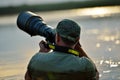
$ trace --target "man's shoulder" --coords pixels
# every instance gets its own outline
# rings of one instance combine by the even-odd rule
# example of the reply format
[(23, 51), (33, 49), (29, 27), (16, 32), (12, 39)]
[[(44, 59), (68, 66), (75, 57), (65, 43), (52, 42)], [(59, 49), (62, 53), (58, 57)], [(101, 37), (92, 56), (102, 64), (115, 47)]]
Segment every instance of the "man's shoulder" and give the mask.
[(34, 61), (39, 62), (39, 61), (42, 62), (42, 61), (47, 62), (48, 61), (49, 62), (52, 58), (52, 60), (55, 59), (56, 60), (59, 56), (60, 58), (61, 53), (60, 55), (59, 52), (51, 52), (47, 53), (41, 52), (36, 53), (34, 56), (33, 55), (30, 61), (31, 62), (36, 62)]
[(81, 63), (90, 64), (94, 64), (92, 60), (86, 57), (80, 57), (79, 60)]
[(85, 66), (88, 71), (90, 70), (92, 70), (90, 71), (95, 70), (96, 67), (94, 63), (91, 59), (84, 57), (79, 58), (83, 60), (79, 61)]
[[(76, 71), (87, 71), (85, 70), (89, 71), (91, 70), (93, 71), (95, 67), (93, 62), (89, 59), (85, 57), (74, 56), (74, 55), (62, 53), (56, 52), (52, 52), (50, 53), (38, 53), (33, 56), (30, 62), (29, 66), (34, 67), (36, 67), (36, 69), (38, 69), (41, 67), (42, 70), (50, 69), (50, 71), (52, 67), (52, 69), (53, 69), (56, 71), (67, 71), (71, 70)], [(40, 67), (38, 68), (37, 66), (38, 66)], [(46, 66), (50, 66), (48, 67)], [(48, 68), (50, 67), (51, 67), (51, 68)], [(58, 67), (55, 67), (56, 66)]]
[(41, 59), (45, 59), (49, 57), (54, 55), (53, 52), (47, 53), (41, 52), (36, 53), (34, 56), (33, 55), (31, 59), (37, 59), (35, 60)]
[(39, 62), (40, 61), (48, 61), (49, 62), (51, 60), (56, 60), (60, 62), (63, 62), (64, 64), (64, 62), (72, 64), (74, 63), (74, 64), (83, 66), (87, 67), (86, 66), (88, 67), (89, 65), (89, 69), (91, 66), (91, 68), (95, 66), (93, 62), (93, 61), (88, 58), (84, 57), (81, 57), (77, 56), (77, 57), (73, 55), (63, 53), (57, 52), (53, 52), (47, 53), (39, 52), (35, 54), (31, 59), (31, 61), (35, 61)]

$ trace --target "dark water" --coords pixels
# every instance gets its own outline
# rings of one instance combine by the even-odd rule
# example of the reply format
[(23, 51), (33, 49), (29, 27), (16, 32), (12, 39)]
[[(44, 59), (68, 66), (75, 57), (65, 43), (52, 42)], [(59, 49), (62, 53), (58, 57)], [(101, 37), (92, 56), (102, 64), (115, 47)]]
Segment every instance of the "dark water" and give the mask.
[[(80, 43), (81, 41), (82, 46), (88, 54), (93, 60), (97, 66), (100, 73), (100, 80), (120, 80), (120, 54), (119, 56), (120, 50), (120, 7), (118, 6), (113, 6), (111, 7), (106, 7), (92, 8), (78, 9), (62, 11), (45, 12), (41, 13), (36, 13), (39, 15), (45, 20), (45, 22), (53, 27), (56, 27), (57, 23), (62, 19), (67, 18), (72, 19), (79, 23), (81, 26), (82, 27), (81, 38)], [(14, 15), (10, 16), (0, 17), (0, 80), (23, 80), (24, 78), (24, 74), (26, 70), (27, 65), (31, 57), (37, 52), (38, 52), (39, 48), (38, 44), (43, 38), (39, 36), (29, 37), (31, 36), (24, 32), (19, 29), (18, 28), (16, 24), (17, 15)], [(69, 12), (69, 16), (68, 14)]]

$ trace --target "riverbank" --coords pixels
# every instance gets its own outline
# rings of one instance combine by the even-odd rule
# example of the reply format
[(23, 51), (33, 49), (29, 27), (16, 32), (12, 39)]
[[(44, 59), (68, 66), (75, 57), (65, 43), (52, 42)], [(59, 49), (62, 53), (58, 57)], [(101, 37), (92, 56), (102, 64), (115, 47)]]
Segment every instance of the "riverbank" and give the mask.
[(63, 2), (60, 3), (56, 3), (44, 4), (31, 5), (27, 5), (15, 6), (1, 7), (0, 10), (0, 16), (14, 14), (21, 12), (21, 11), (25, 11), (29, 10), (34, 12), (43, 11), (59, 10), (73, 9), (78, 8), (90, 7), (103, 6), (109, 6), (120, 5), (120, 0), (93, 0), (95, 1), (91, 0), (87, 0), (89, 1), (75, 1), (61, 3)]

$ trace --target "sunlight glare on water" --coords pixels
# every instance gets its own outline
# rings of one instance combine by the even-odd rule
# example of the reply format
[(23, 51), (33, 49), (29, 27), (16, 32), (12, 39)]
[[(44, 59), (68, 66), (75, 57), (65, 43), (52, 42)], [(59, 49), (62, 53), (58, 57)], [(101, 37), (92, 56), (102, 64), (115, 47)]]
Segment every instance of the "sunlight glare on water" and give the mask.
[(120, 13), (120, 6), (113, 6), (115, 7), (111, 6), (107, 6), (109, 7), (97, 7), (90, 9), (92, 8), (87, 8), (83, 9), (85, 8), (81, 9), (76, 9), (75, 12), (76, 10), (76, 15), (82, 16), (80, 15), (85, 16), (91, 16), (95, 18), (98, 17), (110, 16), (112, 14)]

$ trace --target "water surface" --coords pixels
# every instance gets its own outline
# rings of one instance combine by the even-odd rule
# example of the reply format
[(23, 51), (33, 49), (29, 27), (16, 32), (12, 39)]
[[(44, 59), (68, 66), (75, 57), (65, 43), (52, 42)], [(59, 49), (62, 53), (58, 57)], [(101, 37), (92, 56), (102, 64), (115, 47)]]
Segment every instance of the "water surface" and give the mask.
[[(109, 7), (105, 7), (85, 8), (81, 9), (63, 10), (59, 11), (43, 12), (38, 12), (37, 14), (41, 16), (45, 21), (46, 23), (55, 28), (58, 22), (63, 19), (66, 18), (72, 19), (79, 23), (80, 24), (82, 29), (81, 33), (81, 37), (80, 41), (84, 49), (93, 60), (97, 66), (100, 73), (100, 80), (120, 80), (120, 58), (119, 60), (120, 54), (119, 56), (120, 48), (120, 6), (110, 6)], [(39, 44), (40, 40), (44, 39), (43, 37), (37, 36), (32, 37), (18, 28), (16, 24), (16, 21), (18, 14), (14, 15), (7, 16), (1, 17), (0, 18), (0, 80), (23, 80), (24, 74), (26, 70), (27, 66), (28, 63), (30, 59), (39, 49), (38, 42)]]

